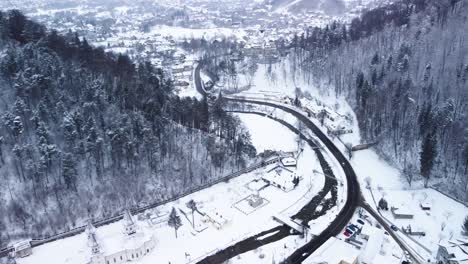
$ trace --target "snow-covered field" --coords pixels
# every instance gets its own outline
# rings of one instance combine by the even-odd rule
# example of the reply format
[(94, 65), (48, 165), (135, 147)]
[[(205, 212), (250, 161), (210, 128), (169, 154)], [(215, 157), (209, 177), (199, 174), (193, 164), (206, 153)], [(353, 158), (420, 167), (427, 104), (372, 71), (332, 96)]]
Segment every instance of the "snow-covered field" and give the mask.
[[(279, 123), (275, 122), (268, 118), (253, 114), (236, 114), (240, 119), (249, 129), (251, 136), (252, 142), (256, 148), (258, 153), (262, 152), (267, 149), (272, 150), (295, 151), (297, 150), (297, 145), (296, 136), (290, 137), (291, 131), (286, 128)], [(262, 131), (260, 133), (254, 131)]]
[[(299, 207), (305, 205), (311, 197), (323, 187), (324, 179), (321, 175), (311, 175), (313, 169), (320, 170), (320, 167), (312, 150), (306, 146), (304, 152), (298, 157), (297, 171), (304, 179), (297, 188), (289, 192), (284, 192), (272, 186), (267, 187), (259, 192), (260, 196), (266, 199), (270, 202), (246, 216), (232, 205), (253, 193), (247, 186), (252, 180), (260, 178), (264, 170), (258, 170), (198, 192), (177, 201), (157, 208), (153, 211), (154, 215), (165, 215), (174, 207), (187, 212), (188, 217), (181, 216), (183, 225), (178, 231), (178, 238), (175, 238), (174, 230), (165, 223), (153, 225), (148, 220), (142, 219), (137, 221), (139, 232), (148, 235), (154, 235), (157, 241), (155, 249), (137, 263), (186, 263), (193, 259), (201, 258), (256, 233), (280, 225), (273, 220), (272, 216), (280, 212), (284, 215), (292, 214), (296, 211), (291, 209), (291, 205)], [(76, 236), (44, 245), (33, 249), (33, 256), (17, 260), (21, 264), (48, 263), (52, 264), (77, 263), (86, 263), (90, 256), (90, 249), (87, 245), (87, 239), (85, 233)], [(210, 214), (216, 212), (228, 218), (229, 222), (219, 230), (209, 223), (208, 228), (200, 232), (193, 230), (189, 221), (191, 217), (190, 211), (185, 204), (191, 199), (196, 201), (201, 212)], [(122, 221), (96, 229), (98, 242), (107, 245), (105, 248), (118, 250), (120, 246), (119, 241), (125, 241), (123, 230)], [(295, 135), (284, 127), (275, 125), (275, 121), (264, 118), (266, 127), (275, 127), (273, 131), (265, 131), (262, 126), (252, 126), (251, 133), (255, 139), (266, 133), (281, 135), (281, 139), (295, 144)], [(268, 146), (275, 149), (284, 150), (285, 143), (273, 136)], [(199, 222), (201, 218), (197, 217), (194, 222)], [(265, 145), (256, 145), (260, 148)], [(290, 250), (294, 249), (292, 243)]]

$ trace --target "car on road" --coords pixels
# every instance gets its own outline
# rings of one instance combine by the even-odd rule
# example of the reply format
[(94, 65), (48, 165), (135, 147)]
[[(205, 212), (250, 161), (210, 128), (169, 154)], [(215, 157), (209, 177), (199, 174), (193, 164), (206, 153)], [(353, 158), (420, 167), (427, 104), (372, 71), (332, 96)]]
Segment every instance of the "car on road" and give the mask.
[(399, 230), (398, 227), (392, 224), (390, 227), (393, 231), (398, 231)]

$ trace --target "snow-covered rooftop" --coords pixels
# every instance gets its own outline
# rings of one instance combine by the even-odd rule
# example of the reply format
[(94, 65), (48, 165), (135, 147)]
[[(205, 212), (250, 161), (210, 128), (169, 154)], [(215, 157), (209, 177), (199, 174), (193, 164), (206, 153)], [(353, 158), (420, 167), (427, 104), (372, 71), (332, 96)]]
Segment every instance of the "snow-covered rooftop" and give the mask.
[(369, 235), (369, 239), (362, 253), (359, 257), (361, 263), (371, 264), (374, 263), (379, 263), (374, 261), (375, 257), (379, 254), (384, 238), (384, 230), (380, 229), (367, 225), (364, 226), (367, 227), (367, 231)]
[(323, 263), (354, 263), (357, 258), (359, 254), (359, 250), (350, 244), (343, 241), (334, 237), (332, 237), (328, 240), (319, 248), (308, 258), (303, 262), (304, 264)]

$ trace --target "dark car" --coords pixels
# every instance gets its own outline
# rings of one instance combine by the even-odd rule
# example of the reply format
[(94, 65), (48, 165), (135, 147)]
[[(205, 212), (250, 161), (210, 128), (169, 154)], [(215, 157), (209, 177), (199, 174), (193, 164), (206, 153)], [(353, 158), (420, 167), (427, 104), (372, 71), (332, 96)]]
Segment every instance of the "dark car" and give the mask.
[(393, 225), (390, 226), (392, 230), (397, 231), (399, 230), (397, 226)]

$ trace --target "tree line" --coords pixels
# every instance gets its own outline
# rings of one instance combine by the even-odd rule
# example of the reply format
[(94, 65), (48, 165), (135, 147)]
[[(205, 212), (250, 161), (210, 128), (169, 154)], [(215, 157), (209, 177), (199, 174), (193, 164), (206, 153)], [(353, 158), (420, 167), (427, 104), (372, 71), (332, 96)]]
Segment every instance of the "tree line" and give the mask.
[(15, 238), (45, 236), (74, 227), (88, 218), (97, 219), (114, 215), (129, 207), (165, 199), (189, 190), (245, 166), (249, 159), (256, 154), (247, 131), (237, 119), (231, 115), (217, 113), (206, 99), (181, 98), (174, 94), (171, 81), (165, 78), (161, 70), (146, 62), (135, 65), (126, 55), (109, 53), (88, 43), (86, 39), (71, 31), (63, 36), (28, 19), (20, 11), (0, 12), (0, 113), (0, 191), (4, 200), (0, 204), (0, 246)]
[(463, 200), (468, 200), (468, 150), (467, 119), (468, 109), (466, 103), (468, 95), (468, 50), (465, 14), (468, 12), (468, 7), (465, 1), (412, 0), (396, 2), (389, 6), (368, 11), (348, 25), (340, 25), (336, 22), (323, 29), (316, 29), (314, 33), (293, 40), (291, 49), (295, 50), (290, 58), (300, 70), (306, 80), (322, 88), (323, 92), (327, 92), (345, 96), (354, 108), (358, 119), (362, 139), (368, 142), (379, 141), (377, 148), (381, 155), (400, 168), (409, 184), (415, 179), (422, 179), (425, 186), (432, 185), (437, 188), (447, 191)]

